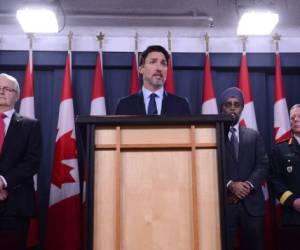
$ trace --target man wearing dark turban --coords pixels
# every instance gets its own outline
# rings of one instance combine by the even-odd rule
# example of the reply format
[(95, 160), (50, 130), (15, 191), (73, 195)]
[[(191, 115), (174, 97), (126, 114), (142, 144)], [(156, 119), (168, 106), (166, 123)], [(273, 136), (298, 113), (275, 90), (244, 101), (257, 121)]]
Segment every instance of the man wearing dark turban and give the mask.
[(262, 139), (257, 131), (252, 129), (239, 126), (238, 122), (244, 107), (244, 101), (243, 94), (240, 89), (233, 87), (223, 91), (220, 100), (220, 109), (222, 113), (230, 114), (236, 117), (236, 121), (230, 127), (226, 143), (225, 182), (228, 194), (227, 211), (227, 219), (229, 236), (228, 243), (228, 250), (234, 249), (236, 240), (237, 233), (240, 232), (241, 240), (240, 250), (264, 250), (264, 232), (263, 228), (264, 222), (263, 218), (264, 214), (264, 199), (261, 185), (262, 181), (266, 178), (268, 169), (268, 160)]

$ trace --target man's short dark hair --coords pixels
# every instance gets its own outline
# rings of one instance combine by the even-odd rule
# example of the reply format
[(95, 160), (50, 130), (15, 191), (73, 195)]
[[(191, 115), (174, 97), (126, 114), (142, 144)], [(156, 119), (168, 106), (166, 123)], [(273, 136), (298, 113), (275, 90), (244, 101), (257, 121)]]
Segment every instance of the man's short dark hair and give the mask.
[(153, 45), (148, 47), (147, 48), (147, 49), (142, 52), (140, 58), (140, 62), (139, 64), (140, 66), (144, 64), (145, 62), (145, 60), (149, 53), (154, 52), (158, 52), (162, 53), (165, 56), (167, 63), (169, 59), (169, 54), (165, 48), (159, 45)]

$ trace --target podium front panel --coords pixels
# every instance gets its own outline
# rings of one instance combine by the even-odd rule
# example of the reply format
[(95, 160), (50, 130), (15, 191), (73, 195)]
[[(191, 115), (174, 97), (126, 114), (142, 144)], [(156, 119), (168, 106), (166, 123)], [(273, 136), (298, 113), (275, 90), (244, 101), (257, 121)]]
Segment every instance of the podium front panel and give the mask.
[(95, 135), (94, 186), (94, 206), (93, 249), (98, 250), (191, 250), (221, 250), (220, 210), (216, 129), (214, 125), (165, 126), (110, 126), (96, 128)]

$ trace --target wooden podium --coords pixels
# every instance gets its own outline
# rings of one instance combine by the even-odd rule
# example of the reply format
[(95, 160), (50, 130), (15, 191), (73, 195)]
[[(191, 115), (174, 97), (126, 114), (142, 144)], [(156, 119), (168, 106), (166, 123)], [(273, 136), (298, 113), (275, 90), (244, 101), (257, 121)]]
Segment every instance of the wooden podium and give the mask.
[(223, 168), (224, 130), (231, 118), (224, 115), (204, 115), (185, 117), (165, 117), (159, 116), (149, 117), (129, 116), (77, 117), (77, 124), (81, 129), (86, 141), (87, 170), (86, 191), (87, 203), (86, 220), (86, 249), (91, 250), (226, 250), (226, 224), (224, 206), (225, 198), (223, 178)]

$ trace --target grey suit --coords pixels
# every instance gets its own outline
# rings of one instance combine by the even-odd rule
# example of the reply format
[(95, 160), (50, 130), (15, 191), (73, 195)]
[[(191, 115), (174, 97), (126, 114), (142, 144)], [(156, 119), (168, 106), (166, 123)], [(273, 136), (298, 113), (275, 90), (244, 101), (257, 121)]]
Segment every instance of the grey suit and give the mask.
[(257, 131), (247, 128), (239, 128), (239, 153), (238, 160), (234, 157), (234, 153), (229, 145), (229, 141), (226, 142), (226, 158), (225, 183), (228, 183), (230, 180), (235, 181), (248, 181), (253, 184), (254, 187), (246, 198), (237, 203), (228, 204), (227, 211), (230, 236), (230, 245), (233, 245), (233, 235), (239, 226), (241, 227), (242, 250), (247, 249), (258, 250), (263, 249), (263, 226), (264, 204), (264, 199), (261, 186), (262, 181), (266, 178), (268, 169), (268, 157), (267, 157), (262, 139)]

